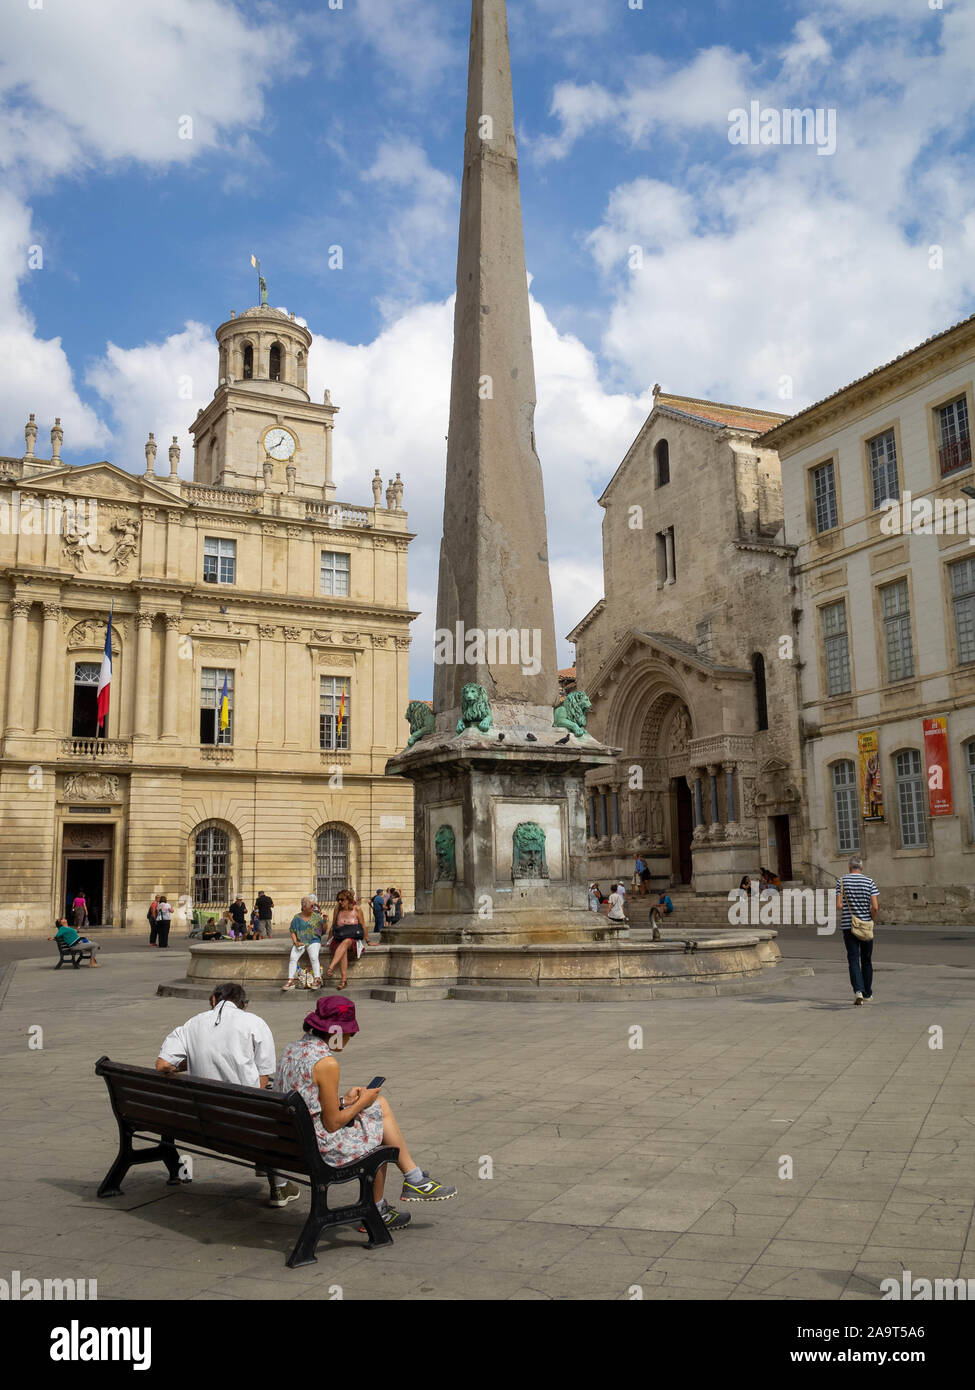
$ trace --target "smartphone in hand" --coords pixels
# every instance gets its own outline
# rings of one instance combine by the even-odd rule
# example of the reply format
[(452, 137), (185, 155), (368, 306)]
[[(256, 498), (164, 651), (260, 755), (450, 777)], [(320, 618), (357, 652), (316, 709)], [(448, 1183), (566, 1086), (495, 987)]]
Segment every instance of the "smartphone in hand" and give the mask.
[(385, 1082), (386, 1078), (382, 1076), (378, 1076), (373, 1078), (366, 1089), (370, 1090), (379, 1089)]

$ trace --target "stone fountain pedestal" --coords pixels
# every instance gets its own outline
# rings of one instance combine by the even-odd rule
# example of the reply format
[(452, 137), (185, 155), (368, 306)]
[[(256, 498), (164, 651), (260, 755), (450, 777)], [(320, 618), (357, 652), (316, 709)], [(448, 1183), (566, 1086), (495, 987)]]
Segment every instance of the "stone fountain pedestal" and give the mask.
[[(758, 990), (774, 980), (778, 988), (785, 982), (772, 968), (781, 959), (774, 930), (725, 931), (699, 940), (692, 933), (663, 930), (661, 942), (631, 942), (606, 928), (606, 918), (598, 918), (594, 936), (588, 943), (527, 944), (373, 945), (349, 969), (349, 990), (353, 997), (366, 997), (394, 1003), (457, 999), (491, 1002), (600, 1002), (662, 999), (672, 997), (710, 997)], [(296, 1011), (311, 1009), (318, 994), (338, 992), (331, 982), (321, 990), (280, 993), (287, 976), (290, 941), (192, 943), (186, 978), (159, 986), (158, 994), (205, 1000), (216, 984), (232, 980), (245, 984), (252, 1002), (276, 998), (297, 999)]]
[(408, 778), (414, 785), (415, 910), (384, 935), (397, 946), (444, 944), (520, 945), (594, 942), (600, 919), (588, 910), (586, 864), (585, 775), (589, 768), (614, 762), (616, 753), (587, 735), (580, 739), (552, 726), (552, 709), (521, 710), (486, 733), (471, 727), (462, 734), (433, 733), (387, 763), (387, 774)]

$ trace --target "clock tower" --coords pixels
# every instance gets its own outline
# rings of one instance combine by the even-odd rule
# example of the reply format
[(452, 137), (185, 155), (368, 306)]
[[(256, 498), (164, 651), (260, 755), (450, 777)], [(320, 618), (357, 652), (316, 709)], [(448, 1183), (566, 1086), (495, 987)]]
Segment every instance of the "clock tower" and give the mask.
[(308, 358), (313, 334), (292, 315), (264, 304), (232, 316), (215, 330), (219, 349), (218, 385), (212, 400), (189, 428), (194, 437), (194, 482), (211, 486), (264, 490), (308, 500), (332, 502), (335, 492), (332, 473), (332, 431), (337, 410), (326, 391), (324, 403), (312, 403), (307, 390)]

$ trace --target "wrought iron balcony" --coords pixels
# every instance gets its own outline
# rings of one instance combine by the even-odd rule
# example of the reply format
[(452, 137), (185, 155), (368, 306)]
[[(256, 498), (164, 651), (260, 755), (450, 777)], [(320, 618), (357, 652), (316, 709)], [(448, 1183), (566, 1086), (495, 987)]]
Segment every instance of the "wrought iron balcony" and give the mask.
[(958, 440), (942, 444), (939, 449), (939, 461), (940, 471), (943, 476), (962, 468), (970, 466), (972, 462), (971, 441), (969, 435)]

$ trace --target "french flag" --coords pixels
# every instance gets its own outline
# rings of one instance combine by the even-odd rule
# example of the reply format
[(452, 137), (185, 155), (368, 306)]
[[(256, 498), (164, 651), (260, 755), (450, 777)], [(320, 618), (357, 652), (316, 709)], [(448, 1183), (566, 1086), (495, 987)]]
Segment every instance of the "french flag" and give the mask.
[(103, 729), (108, 715), (110, 696), (110, 689), (112, 674), (112, 664), (111, 643), (113, 604), (111, 605), (106, 638), (97, 691), (97, 712), (98, 730)]

